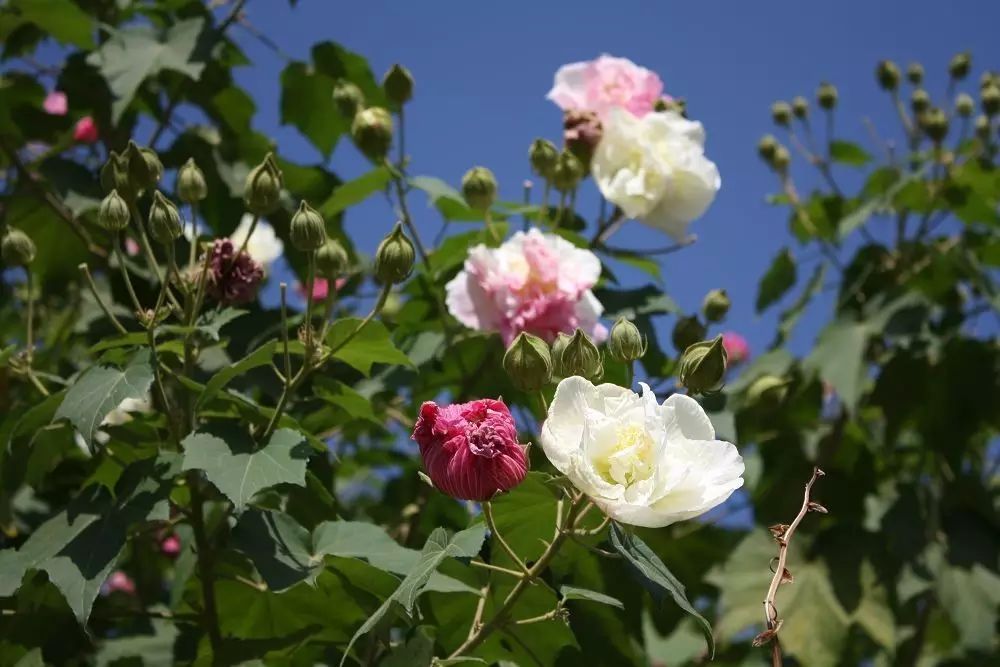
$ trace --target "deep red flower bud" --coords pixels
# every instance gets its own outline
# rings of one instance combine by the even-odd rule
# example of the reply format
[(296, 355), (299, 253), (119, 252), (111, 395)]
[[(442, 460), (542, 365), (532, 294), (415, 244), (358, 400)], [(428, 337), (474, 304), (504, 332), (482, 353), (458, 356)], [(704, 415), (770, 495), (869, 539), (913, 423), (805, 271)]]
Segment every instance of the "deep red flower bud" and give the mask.
[(528, 466), (525, 446), (518, 443), (516, 425), (508, 408), (501, 400), (481, 399), (472, 402), (441, 407), (433, 402), (425, 402), (422, 406), (412, 437), (419, 445), (425, 468), (435, 486), (444, 493), (459, 499), (482, 501), (489, 500), (499, 492), (509, 490), (521, 483), (527, 474)]

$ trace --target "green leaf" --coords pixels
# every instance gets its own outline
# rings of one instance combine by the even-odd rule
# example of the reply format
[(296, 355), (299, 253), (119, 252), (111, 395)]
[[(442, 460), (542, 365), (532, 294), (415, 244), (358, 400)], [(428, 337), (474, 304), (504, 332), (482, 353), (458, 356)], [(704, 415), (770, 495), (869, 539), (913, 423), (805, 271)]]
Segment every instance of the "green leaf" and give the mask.
[(304, 486), (306, 465), (311, 450), (302, 434), (290, 429), (280, 429), (274, 432), (264, 446), (257, 449), (252, 438), (243, 429), (227, 424), (221, 424), (210, 429), (189, 435), (181, 443), (184, 450), (184, 470), (196, 469), (203, 470), (210, 481), (240, 510), (261, 490), (283, 483)]
[(353, 180), (345, 182), (335, 189), (331, 195), (317, 208), (326, 219), (331, 219), (342, 211), (363, 201), (372, 195), (381, 191), (388, 185), (392, 178), (391, 170), (384, 166), (380, 166)]
[(787, 340), (805, 309), (822, 287), (822, 283), (827, 267), (826, 262), (821, 262), (814, 270), (807, 283), (797, 299), (786, 309), (779, 316), (778, 330), (772, 347), (777, 347), (781, 345)]
[(697, 620), (708, 645), (710, 654), (714, 656), (715, 647), (711, 624), (703, 617), (698, 612), (687, 599), (684, 587), (668, 569), (654, 552), (638, 537), (633, 533), (628, 532), (616, 522), (612, 522), (609, 533), (612, 547), (623, 556), (630, 567), (639, 577), (643, 585), (658, 600), (662, 600), (667, 594), (684, 611)]
[(946, 565), (938, 575), (935, 585), (942, 607), (946, 609), (959, 634), (961, 646), (969, 650), (988, 652), (996, 650), (996, 636), (995, 629), (1000, 607), (1000, 576), (979, 564), (975, 564), (969, 569)]
[(305, 63), (293, 62), (286, 66), (281, 75), (281, 125), (290, 124), (297, 128), (325, 157), (329, 157), (339, 137), (349, 129), (348, 121), (335, 112), (332, 100), (332, 94), (335, 82), (333, 78), (317, 72)]
[(126, 367), (121, 369), (108, 365), (100, 365), (92, 367), (79, 376), (67, 392), (54, 417), (57, 421), (62, 418), (68, 419), (92, 450), (96, 433), (104, 418), (125, 399), (147, 399), (153, 379), (153, 371), (150, 361), (149, 349), (143, 349), (134, 354)]
[(755, 306), (756, 311), (760, 313), (772, 304), (778, 301), (795, 284), (797, 273), (795, 260), (788, 248), (783, 248), (774, 259), (762, 279), (759, 285)]
[(232, 380), (255, 368), (269, 365), (277, 351), (277, 341), (269, 341), (258, 348), (236, 363), (224, 367), (209, 379), (202, 394), (198, 399), (196, 407), (200, 407), (207, 404)]
[(148, 25), (134, 24), (112, 31), (110, 37), (99, 49), (87, 56), (87, 62), (100, 70), (115, 97), (112, 107), (112, 119), (116, 124), (130, 104), (139, 87), (147, 77), (154, 76), (164, 70), (175, 71), (197, 81), (206, 63), (198, 51), (199, 42), (205, 27), (205, 20), (201, 18), (192, 18), (178, 22), (161, 32)]
[(418, 561), (399, 586), (393, 593), (354, 634), (344, 651), (341, 666), (345, 663), (355, 642), (361, 637), (374, 628), (394, 603), (401, 605), (407, 613), (411, 612), (418, 596), (424, 589), (431, 576), (445, 559), (449, 557), (470, 559), (478, 555), (487, 531), (484, 525), (478, 524), (450, 536), (444, 528), (437, 528), (430, 534)]
[(595, 602), (616, 607), (620, 609), (625, 609), (624, 605), (620, 600), (602, 593), (586, 589), (563, 585), (560, 589), (561, 596), (566, 600), (583, 600)]
[(249, 313), (249, 311), (230, 307), (222, 310), (212, 310), (205, 313), (199, 318), (195, 324), (195, 329), (207, 336), (210, 340), (217, 341), (221, 340), (221, 329), (228, 324), (241, 317)]
[(343, 343), (362, 322), (360, 318), (349, 317), (339, 319), (332, 324), (326, 338), (326, 345), (337, 350), (333, 356), (353, 367), (365, 375), (370, 375), (373, 364), (377, 363), (413, 367), (412, 361), (392, 342), (389, 332), (383, 323), (377, 320), (369, 321), (362, 330), (345, 344)]
[(871, 155), (858, 145), (854, 143), (840, 140), (835, 140), (830, 142), (829, 147), (830, 157), (832, 161), (853, 166), (863, 166), (872, 160)]
[[(434, 657), (434, 628), (429, 626), (418, 626), (407, 640), (394, 647), (379, 663), (379, 667), (429, 667)], [(442, 663), (439, 661), (434, 663), (436, 667)]]
[(867, 184), (865, 190), (873, 192), (869, 199), (859, 206), (849, 214), (840, 219), (837, 225), (837, 234), (840, 239), (844, 239), (857, 228), (866, 223), (869, 218), (879, 210), (892, 206), (897, 197), (907, 188), (911, 186), (922, 186), (921, 180), (930, 165), (926, 165), (922, 168), (899, 177), (895, 172), (891, 173), (893, 178), (891, 186), (885, 185), (889, 177), (885, 171), (879, 171), (874, 173)]
[(596, 288), (594, 293), (605, 309), (604, 316), (610, 320), (620, 317), (631, 319), (645, 315), (653, 316), (680, 312), (680, 308), (672, 298), (655, 285), (649, 284), (639, 288), (624, 289)]
[(355, 419), (364, 419), (374, 424), (383, 425), (385, 420), (379, 418), (375, 413), (370, 399), (366, 398), (351, 387), (337, 380), (332, 379), (324, 375), (319, 375), (314, 380), (314, 393), (320, 398), (342, 409)]
[(849, 410), (853, 410), (860, 397), (865, 376), (864, 356), (869, 330), (865, 324), (846, 319), (840, 319), (829, 324), (822, 331), (815, 347), (803, 362), (804, 368), (812, 371), (833, 386), (845, 407)]
[(64, 44), (71, 44), (88, 51), (94, 47), (94, 35), (95, 24), (94, 19), (85, 12), (75, 3), (69, 0), (15, 0), (9, 6), (19, 13), (18, 20), (32, 23)]
[(177, 625), (169, 620), (153, 618), (150, 624), (152, 633), (115, 637), (101, 640), (95, 656), (96, 667), (109, 667), (113, 665), (134, 664), (151, 665), (168, 665), (175, 664), (174, 645), (180, 633)]
[(428, 195), (429, 203), (435, 206), (446, 220), (473, 221), (480, 221), (484, 219), (483, 213), (468, 207), (460, 193), (455, 189), (442, 180), (434, 177), (418, 176), (410, 179), (409, 184), (413, 187), (422, 190)]
[(0, 368), (6, 367), (8, 360), (13, 356), (17, 349), (17, 344), (12, 344), (0, 349)]

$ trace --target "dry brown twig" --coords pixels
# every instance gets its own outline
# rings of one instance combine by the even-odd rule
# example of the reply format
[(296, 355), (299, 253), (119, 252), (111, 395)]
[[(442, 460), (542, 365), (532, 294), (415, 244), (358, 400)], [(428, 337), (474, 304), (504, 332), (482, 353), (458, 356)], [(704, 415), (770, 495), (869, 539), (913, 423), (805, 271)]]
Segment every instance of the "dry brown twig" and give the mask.
[(782, 655), (777, 636), (784, 620), (778, 617), (778, 612), (774, 602), (779, 586), (784, 583), (794, 583), (794, 578), (786, 566), (788, 546), (795, 531), (807, 513), (811, 511), (826, 514), (826, 507), (810, 499), (811, 491), (816, 480), (826, 474), (820, 468), (814, 467), (812, 475), (805, 487), (802, 506), (791, 524), (777, 524), (769, 528), (779, 546), (777, 561), (767, 595), (763, 603), (766, 623), (766, 629), (754, 638), (753, 645), (758, 647), (769, 643), (771, 647), (772, 667), (782, 667)]

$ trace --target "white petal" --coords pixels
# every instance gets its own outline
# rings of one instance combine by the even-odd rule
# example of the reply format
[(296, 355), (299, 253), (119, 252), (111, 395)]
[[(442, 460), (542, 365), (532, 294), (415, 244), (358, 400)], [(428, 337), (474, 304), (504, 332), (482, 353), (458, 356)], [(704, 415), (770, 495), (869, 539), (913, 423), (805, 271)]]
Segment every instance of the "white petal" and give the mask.
[(589, 381), (581, 377), (574, 376), (563, 380), (558, 385), (540, 435), (541, 444), (549, 461), (561, 472), (566, 473), (570, 467), (570, 458), (574, 452), (581, 450), (585, 425), (585, 411), (597, 397), (597, 388)]
[(556, 73), (553, 87), (546, 97), (557, 104), (563, 110), (583, 108), (585, 103), (586, 71), (591, 63), (585, 62), (578, 62), (562, 66)]
[(663, 402), (664, 418), (667, 423), (668, 437), (675, 437), (680, 436), (688, 440), (715, 440), (715, 434), (714, 427), (706, 412), (698, 402), (689, 396), (682, 394), (674, 393)]

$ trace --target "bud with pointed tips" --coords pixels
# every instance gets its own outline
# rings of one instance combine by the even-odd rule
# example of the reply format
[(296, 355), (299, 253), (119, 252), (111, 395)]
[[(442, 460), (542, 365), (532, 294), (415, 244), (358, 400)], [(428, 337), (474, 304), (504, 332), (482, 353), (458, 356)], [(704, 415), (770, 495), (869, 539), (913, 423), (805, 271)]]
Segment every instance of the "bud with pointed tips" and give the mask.
[(792, 114), (791, 106), (786, 101), (777, 101), (771, 105), (771, 113), (774, 123), (780, 126), (788, 126), (790, 122)]
[(192, 158), (189, 158), (179, 170), (177, 178), (177, 195), (180, 200), (189, 204), (193, 204), (206, 198), (207, 194), (207, 185), (203, 172), (197, 165)]
[(374, 162), (380, 162), (385, 158), (392, 143), (393, 133), (393, 123), (391, 115), (386, 109), (379, 107), (370, 107), (357, 113), (354, 117), (351, 128), (352, 139), (359, 150), (367, 157)]
[(182, 234), (182, 222), (178, 211), (175, 205), (158, 191), (154, 191), (152, 204), (150, 208), (148, 221), (150, 235), (159, 242), (165, 245), (171, 243)]
[(580, 376), (594, 382), (603, 376), (603, 366), (600, 352), (592, 340), (578, 327), (562, 352), (560, 362), (563, 371), (566, 376)]
[(807, 118), (809, 109), (809, 104), (805, 97), (801, 96), (796, 96), (792, 102), (792, 111), (796, 118), (803, 120)]
[(163, 174), (163, 167), (155, 151), (146, 147), (139, 147), (135, 142), (130, 140), (123, 155), (128, 163), (128, 176), (133, 190), (137, 192), (155, 188)]
[(686, 349), (679, 362), (679, 382), (692, 393), (706, 393), (719, 387), (724, 377), (727, 364), (727, 356), (721, 335), (710, 341), (697, 342)]
[(646, 342), (638, 328), (633, 322), (621, 316), (610, 330), (607, 346), (609, 355), (618, 362), (628, 364), (640, 359), (644, 356), (647, 348)]
[(817, 91), (817, 102), (820, 107), (826, 110), (831, 110), (835, 108), (838, 100), (838, 92), (836, 87), (832, 83), (825, 82), (820, 85)]
[(963, 80), (968, 74), (971, 67), (971, 55), (968, 51), (954, 55), (949, 64), (949, 75), (956, 80)]
[(892, 60), (883, 60), (878, 63), (876, 73), (876, 77), (880, 86), (885, 90), (890, 91), (895, 91), (898, 87), (900, 76), (900, 72), (898, 66)]
[(696, 315), (679, 318), (674, 327), (672, 334), (672, 343), (677, 350), (682, 353), (689, 347), (695, 343), (702, 340), (707, 333), (707, 328), (700, 321)]
[(984, 112), (987, 116), (993, 116), (1000, 112), (1000, 88), (994, 82), (981, 89), (981, 105)]
[(128, 226), (131, 218), (129, 205), (119, 194), (116, 190), (112, 190), (101, 202), (98, 213), (98, 224), (105, 229), (114, 232), (124, 229)]
[(769, 409), (775, 408), (783, 402), (788, 392), (788, 380), (774, 375), (763, 375), (752, 382), (747, 389), (746, 396), (747, 403), (751, 406)]
[(508, 348), (503, 359), (503, 366), (515, 387), (522, 391), (532, 393), (540, 390), (550, 382), (552, 377), (552, 361), (549, 347), (541, 338), (522, 331), (514, 340)]
[(293, 244), (297, 249), (306, 252), (311, 252), (320, 248), (326, 241), (325, 223), (321, 214), (303, 200), (290, 222), (290, 237)]
[(966, 118), (971, 117), (975, 107), (973, 98), (969, 95), (965, 93), (961, 93), (956, 97), (955, 106), (955, 110), (961, 117)]
[(912, 91), (910, 100), (911, 108), (915, 114), (922, 114), (930, 108), (931, 104), (930, 96), (927, 91), (921, 88), (919, 88)]
[(114, 151), (110, 151), (108, 159), (100, 170), (100, 182), (105, 193), (109, 193), (113, 190), (117, 190), (120, 196), (128, 201), (134, 199), (135, 194), (132, 189), (129, 178), (128, 167), (128, 158)]
[(552, 182), (554, 187), (561, 192), (567, 192), (573, 190), (579, 183), (585, 174), (585, 168), (581, 161), (571, 151), (565, 150), (560, 153), (553, 171)]
[(486, 211), (491, 207), (496, 197), (497, 187), (497, 181), (492, 171), (485, 167), (477, 166), (467, 171), (461, 180), (461, 188), (463, 197), (470, 208), (479, 211)]
[(399, 64), (394, 64), (388, 71), (383, 79), (383, 88), (389, 101), (398, 106), (401, 106), (410, 100), (413, 95), (414, 81), (412, 76), (408, 69)]
[(283, 186), (283, 176), (273, 154), (269, 152), (261, 163), (252, 169), (246, 179), (244, 191), (244, 202), (248, 211), (254, 215), (261, 216), (267, 215), (276, 210), (280, 202), (280, 197)]
[(559, 332), (551, 345), (551, 357), (553, 364), (553, 370), (555, 375), (563, 377), (568, 376), (562, 363), (562, 355), (568, 344), (572, 339), (571, 335)]
[(0, 242), (0, 257), (5, 265), (12, 267), (17, 266), (27, 267), (34, 261), (36, 254), (36, 247), (32, 239), (21, 230), (10, 227)]
[(346, 80), (338, 80), (334, 85), (332, 96), (334, 105), (340, 115), (349, 120), (353, 120), (354, 117), (363, 106), (365, 101), (363, 91), (355, 84)]
[(548, 181), (552, 180), (555, 168), (559, 158), (559, 152), (555, 145), (550, 141), (538, 137), (531, 145), (529, 152), (529, 158), (532, 169), (537, 175)]
[(397, 222), (392, 231), (382, 240), (375, 254), (374, 273), (377, 280), (383, 284), (394, 284), (399, 283), (406, 279), (410, 274), (414, 265), (415, 253), (413, 245), (403, 232), (402, 223)]
[(708, 322), (718, 322), (725, 318), (731, 306), (731, 301), (725, 289), (716, 289), (709, 292), (705, 297), (703, 301), (702, 311)]
[(341, 243), (334, 239), (330, 238), (316, 251), (316, 267), (319, 275), (330, 280), (334, 280), (345, 272), (349, 263), (349, 258), (347, 253)]

